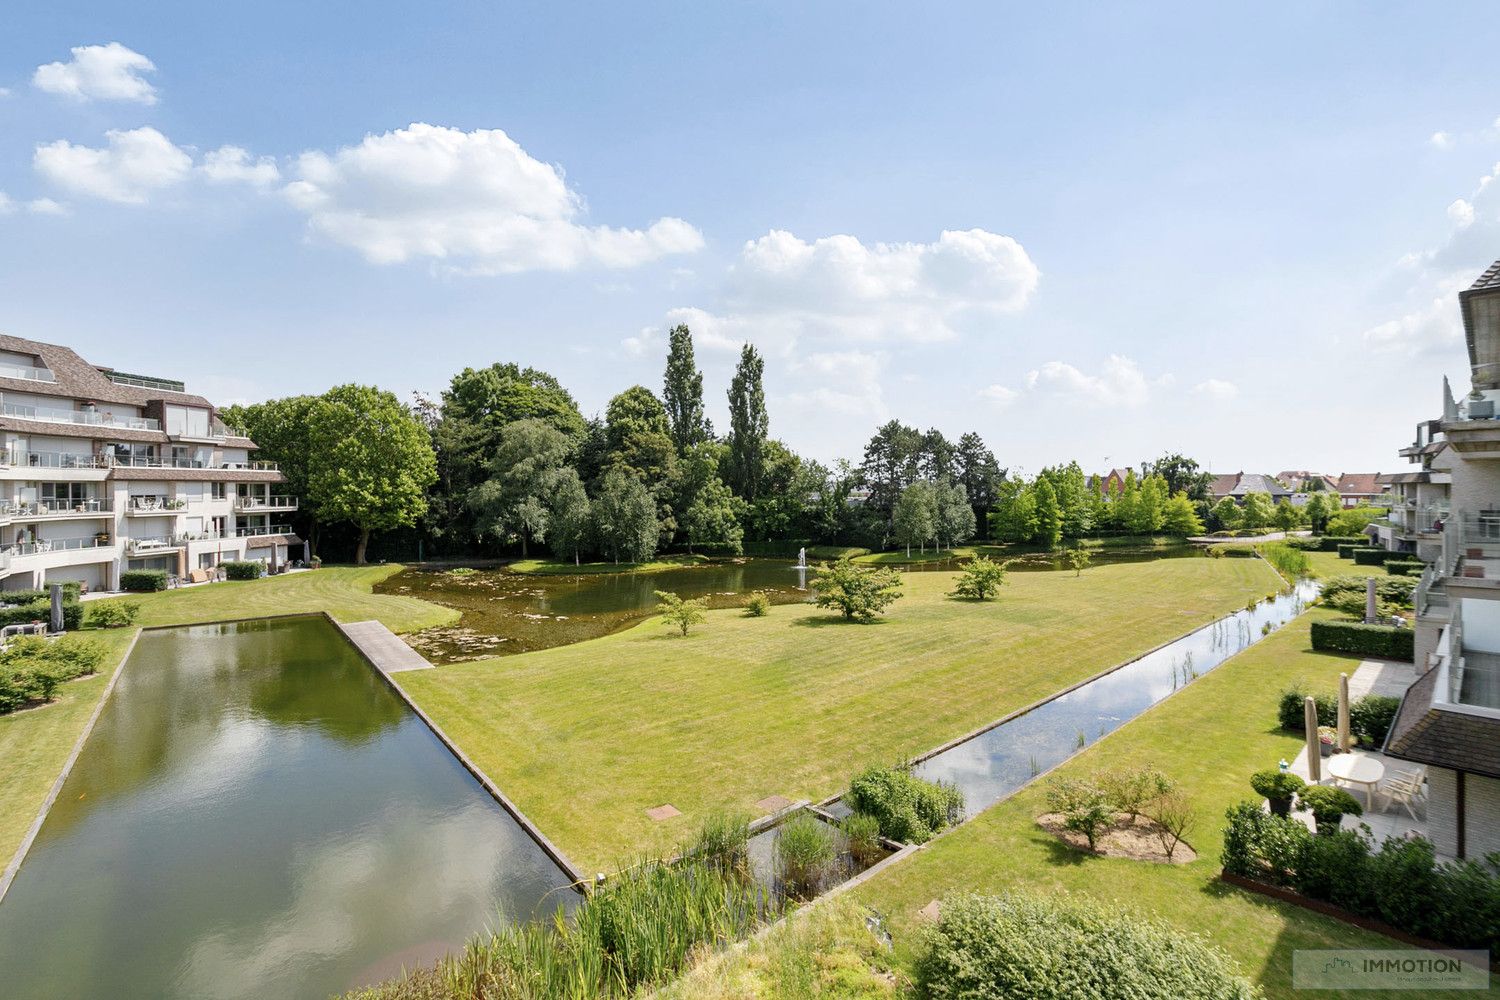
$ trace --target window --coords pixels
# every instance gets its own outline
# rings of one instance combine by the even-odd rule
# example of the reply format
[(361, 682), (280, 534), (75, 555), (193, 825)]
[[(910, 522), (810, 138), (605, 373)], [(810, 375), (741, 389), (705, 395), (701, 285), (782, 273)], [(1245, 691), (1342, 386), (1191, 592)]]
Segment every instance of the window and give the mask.
[(213, 482), (210, 484), (211, 490), (211, 498), (215, 500), (221, 500), (226, 498), (226, 484), (223, 482)]
[(57, 501), (65, 503), (77, 503), (89, 499), (87, 492), (87, 483), (61, 483), (45, 482), (40, 484), (40, 498), (45, 501)]

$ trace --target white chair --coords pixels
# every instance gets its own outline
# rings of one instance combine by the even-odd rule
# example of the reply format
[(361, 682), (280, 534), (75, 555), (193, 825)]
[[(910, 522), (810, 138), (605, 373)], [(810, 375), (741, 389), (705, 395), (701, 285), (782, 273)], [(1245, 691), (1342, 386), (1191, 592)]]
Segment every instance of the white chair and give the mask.
[(1419, 820), (1414, 806), (1419, 800), (1425, 804), (1426, 799), (1425, 780), (1425, 768), (1418, 768), (1414, 770), (1400, 770), (1389, 773), (1382, 784), (1380, 791), (1386, 796), (1388, 803), (1392, 806), (1399, 804), (1404, 807), (1413, 820)]

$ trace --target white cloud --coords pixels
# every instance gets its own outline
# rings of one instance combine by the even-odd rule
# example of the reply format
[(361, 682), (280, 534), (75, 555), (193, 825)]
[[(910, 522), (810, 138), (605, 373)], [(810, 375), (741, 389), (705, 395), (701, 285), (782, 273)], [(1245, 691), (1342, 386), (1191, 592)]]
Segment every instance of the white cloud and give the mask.
[(700, 231), (678, 218), (664, 217), (643, 230), (584, 225), (579, 219), (586, 213), (583, 199), (568, 187), (559, 168), (534, 159), (502, 130), (458, 130), (419, 122), (389, 133), (367, 135), (361, 143), (329, 153), (309, 150), (296, 160), (295, 179), (283, 189), (289, 201), (308, 216), (311, 231), (356, 250), (373, 263), (395, 263), (423, 257), (449, 262), (461, 270), (477, 273), (503, 273), (533, 270), (568, 270), (587, 265), (621, 268), (640, 265), (668, 255), (694, 252), (704, 246)]
[(1472, 203), (1464, 199), (1460, 198), (1451, 203), (1447, 209), (1448, 218), (1460, 228), (1466, 228), (1474, 222), (1474, 207)]
[(7, 195), (2, 191), (0, 191), (0, 214), (9, 214), (15, 211), (15, 202)]
[(797, 358), (792, 375), (805, 386), (802, 390), (789, 394), (788, 399), (794, 413), (810, 415), (833, 413), (863, 420), (878, 421), (885, 418), (887, 411), (882, 382), (887, 359), (883, 352), (845, 351), (812, 352)]
[(0, 87), (0, 99), (6, 98), (10, 97), (12, 92), (9, 88), (4, 87)]
[(1072, 400), (1108, 405), (1132, 407), (1144, 404), (1149, 397), (1153, 386), (1170, 384), (1170, 375), (1159, 376), (1154, 382), (1148, 379), (1134, 360), (1120, 355), (1112, 355), (1105, 361), (1098, 375), (1091, 375), (1066, 362), (1051, 361), (1028, 373), (1025, 380), (1026, 390), (1040, 392)]
[(1442, 290), (1423, 306), (1366, 330), (1361, 335), (1367, 345), (1376, 351), (1418, 353), (1450, 349), (1462, 343), (1462, 329), (1456, 294), (1462, 283), (1446, 282), (1441, 285)]
[(26, 203), (27, 210), (34, 214), (61, 216), (67, 215), (69, 211), (66, 205), (60, 203), (50, 198), (43, 197), (32, 200)]
[(992, 384), (980, 390), (980, 397), (1000, 406), (1008, 406), (1019, 398), (1020, 394), (1017, 390), (1000, 384)]
[(1437, 131), (1432, 134), (1429, 139), (1429, 143), (1436, 148), (1444, 150), (1450, 149), (1454, 144), (1454, 140), (1452, 135), (1445, 131)]
[(38, 89), (80, 100), (111, 100), (135, 102), (149, 105), (157, 102), (156, 89), (140, 75), (155, 71), (155, 66), (148, 58), (116, 42), (103, 45), (78, 46), (71, 49), (71, 62), (55, 62), (38, 66), (31, 81)]
[(1232, 382), (1216, 378), (1210, 378), (1194, 385), (1191, 391), (1196, 395), (1216, 401), (1225, 401), (1235, 398), (1239, 392), (1238, 387)]
[(280, 172), (272, 158), (262, 157), (253, 160), (247, 150), (234, 145), (225, 145), (206, 154), (199, 169), (209, 181), (218, 183), (241, 182), (250, 184), (256, 187), (266, 187), (280, 180)]
[(141, 204), (152, 192), (177, 184), (188, 176), (192, 166), (192, 157), (154, 128), (145, 127), (128, 131), (112, 130), (106, 133), (108, 148), (92, 148), (60, 140), (35, 148), (34, 168), (52, 183), (74, 193), (122, 203)]

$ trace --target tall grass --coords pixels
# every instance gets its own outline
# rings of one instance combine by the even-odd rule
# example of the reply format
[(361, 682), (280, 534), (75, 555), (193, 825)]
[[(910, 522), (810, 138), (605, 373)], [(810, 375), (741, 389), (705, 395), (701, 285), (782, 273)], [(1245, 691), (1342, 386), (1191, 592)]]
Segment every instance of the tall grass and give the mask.
[(731, 813), (717, 813), (706, 818), (696, 836), (685, 846), (683, 857), (715, 867), (722, 871), (744, 871), (748, 862), (749, 818), (743, 814)]
[(1289, 582), (1293, 582), (1310, 572), (1310, 563), (1306, 552), (1283, 542), (1276, 542), (1260, 546), (1258, 549), (1262, 556)]
[(783, 822), (777, 829), (775, 845), (778, 871), (789, 894), (796, 897), (805, 898), (815, 894), (819, 883), (837, 856), (833, 829), (814, 815), (805, 812)]
[(696, 951), (736, 941), (779, 913), (766, 892), (747, 879), (711, 864), (691, 860), (673, 864), (650, 861), (628, 869), (580, 904), (570, 920), (560, 909), (552, 920), (511, 925), (471, 940), (462, 953), (410, 976), (348, 995), (348, 1000), (610, 1000), (665, 983), (680, 973)]
[(879, 859), (884, 852), (880, 839), (880, 823), (877, 817), (863, 813), (854, 813), (843, 820), (839, 826), (846, 839), (850, 853), (863, 865)]

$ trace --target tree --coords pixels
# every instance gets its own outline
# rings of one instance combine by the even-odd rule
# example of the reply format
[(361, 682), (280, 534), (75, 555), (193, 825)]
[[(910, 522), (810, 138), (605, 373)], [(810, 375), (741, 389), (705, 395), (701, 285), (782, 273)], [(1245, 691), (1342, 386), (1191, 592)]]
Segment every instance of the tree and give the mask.
[(994, 455), (976, 432), (969, 432), (961, 436), (956, 447), (957, 481), (964, 487), (976, 519), (976, 524), (982, 524), (995, 504), (1000, 484), (1005, 479), (1005, 472), (999, 467)]
[(730, 417), (729, 458), (726, 471), (728, 482), (738, 495), (752, 502), (759, 496), (764, 468), (764, 451), (769, 429), (763, 384), (764, 362), (752, 344), (744, 346), (728, 391)]
[(936, 491), (931, 483), (925, 480), (919, 480), (906, 488), (897, 500), (893, 518), (896, 538), (905, 546), (908, 558), (913, 544), (920, 544), (925, 552), (925, 541), (935, 535), (938, 511)]
[(349, 384), (329, 389), (307, 413), (311, 428), (307, 496), (323, 520), (351, 522), (360, 532), (355, 561), (364, 565), (370, 533), (413, 525), (427, 508), (426, 490), (436, 480), (435, 457), (426, 429), (394, 394), (372, 387)]
[(1169, 499), (1163, 510), (1161, 530), (1166, 534), (1179, 537), (1187, 537), (1204, 534), (1204, 526), (1197, 514), (1196, 506), (1186, 493), (1177, 493)]
[(963, 485), (949, 482), (939, 482), (936, 487), (937, 514), (935, 527), (939, 548), (945, 540), (948, 548), (968, 540), (975, 534), (976, 525), (974, 513)]
[(608, 552), (615, 563), (619, 564), (622, 554), (627, 562), (645, 562), (655, 553), (658, 535), (655, 503), (639, 479), (620, 468), (612, 468), (601, 477), (596, 498), (592, 501), (593, 533), (601, 549)]
[(1268, 526), (1271, 522), (1274, 516), (1271, 498), (1267, 493), (1256, 491), (1245, 495), (1241, 511), (1243, 527), (1249, 529), (1259, 529)]
[(1163, 514), (1168, 498), (1166, 481), (1162, 477), (1153, 475), (1144, 478), (1138, 482), (1136, 501), (1129, 509), (1129, 521), (1127, 526), (1132, 533), (1143, 535), (1152, 534), (1161, 529), (1163, 521)]
[(1006, 569), (1004, 563), (995, 563), (987, 557), (980, 556), (971, 560), (964, 566), (956, 583), (955, 590), (950, 596), (981, 601), (987, 600), (998, 593), (999, 588), (1005, 583)]
[(815, 593), (815, 602), (818, 607), (838, 609), (846, 620), (869, 623), (901, 596), (901, 581), (899, 573), (887, 567), (862, 568), (852, 563), (847, 556), (833, 564), (823, 563), (811, 584)]
[(580, 552), (589, 533), (592, 515), (589, 499), (578, 473), (573, 468), (561, 468), (553, 474), (547, 500), (549, 520), (547, 531), (553, 553), (560, 557), (572, 556), (576, 566), (580, 561)]
[(634, 386), (612, 397), (606, 409), (605, 424), (609, 465), (625, 469), (643, 482), (655, 505), (661, 542), (670, 542), (677, 529), (673, 508), (677, 462), (676, 449), (670, 436), (667, 412), (656, 396), (643, 386)]
[(475, 529), (478, 536), (492, 536), (504, 542), (519, 540), (523, 557), (527, 554), (528, 541), (545, 541), (548, 515), (545, 500), (554, 486), (554, 474), (566, 464), (572, 449), (572, 440), (554, 426), (538, 418), (526, 418), (507, 425), (501, 430), (495, 454), (490, 463), (490, 477), (471, 491), (468, 504), (475, 513)]
[(1055, 549), (1060, 545), (1062, 536), (1062, 515), (1058, 505), (1056, 493), (1051, 483), (1047, 479), (1039, 478), (1036, 484), (1036, 541), (1050, 550)]
[(953, 478), (957, 471), (956, 462), (957, 454), (955, 446), (936, 428), (931, 428), (922, 437), (919, 459), (919, 471), (926, 478), (935, 482)]
[(1169, 494), (1186, 493), (1189, 499), (1195, 501), (1206, 501), (1209, 497), (1209, 488), (1214, 476), (1201, 470), (1196, 461), (1176, 453), (1169, 453), (1156, 460), (1142, 463), (1142, 476), (1158, 475), (1166, 480)]
[(1383, 509), (1363, 504), (1354, 508), (1342, 509), (1330, 516), (1327, 527), (1327, 534), (1343, 537), (1362, 536), (1370, 522), (1387, 514)]
[(718, 474), (718, 457), (724, 446), (711, 442), (701, 442), (690, 447), (680, 466), (678, 524), (688, 543), (690, 553), (694, 543), (717, 542), (729, 544), (738, 552), (743, 536), (740, 520), (744, 512), (744, 502), (733, 494)]
[(669, 350), (664, 378), (664, 401), (672, 439), (679, 453), (685, 453), (690, 447), (712, 438), (712, 428), (704, 413), (703, 396), (703, 376), (696, 366), (691, 332), (687, 326), (679, 324), (669, 332)]
[(1020, 543), (1031, 541), (1037, 535), (1038, 525), (1035, 491), (1017, 477), (1008, 477), (1001, 482), (993, 512), (990, 516), (990, 537), (1004, 541)]
[(1296, 506), (1288, 500), (1284, 500), (1275, 506), (1273, 522), (1278, 529), (1284, 532), (1291, 532), (1301, 524), (1302, 518), (1301, 513)]
[(706, 620), (705, 612), (707, 605), (706, 599), (692, 599), (686, 600), (674, 593), (663, 591), (654, 591), (659, 601), (656, 611), (662, 616), (667, 626), (680, 628), (682, 636), (687, 636), (692, 625), (701, 623)]
[(918, 478), (922, 436), (916, 429), (892, 420), (881, 426), (866, 445), (860, 469), (861, 482), (871, 491), (866, 503), (868, 509), (877, 513), (889, 529), (894, 529), (894, 511), (896, 500), (907, 487)]
[(1128, 469), (1125, 479), (1112, 504), (1111, 517), (1114, 526), (1124, 531), (1134, 531), (1133, 525), (1138, 524), (1140, 520), (1138, 509), (1141, 503), (1141, 484), (1133, 469)]
[(1321, 534), (1325, 532), (1331, 513), (1326, 505), (1325, 493), (1321, 491), (1312, 491), (1304, 508), (1304, 512), (1314, 533)]
[(1215, 522), (1219, 525), (1219, 530), (1235, 531), (1243, 521), (1243, 511), (1232, 497), (1226, 496), (1219, 500), (1211, 509), (1211, 514)]
[(309, 477), (315, 454), (312, 442), (314, 428), (311, 417), (320, 400), (317, 396), (303, 395), (272, 400), (252, 405), (227, 407), (220, 413), (224, 423), (241, 430), (257, 444), (256, 458), (276, 462), (286, 480), (285, 489), (289, 494), (300, 497), (300, 514), (308, 523), (308, 539), (313, 552), (317, 551), (319, 512), (309, 492)]
[(1065, 557), (1068, 567), (1075, 570), (1075, 576), (1081, 576), (1082, 571), (1090, 565), (1093, 556), (1081, 543), (1068, 550)]

